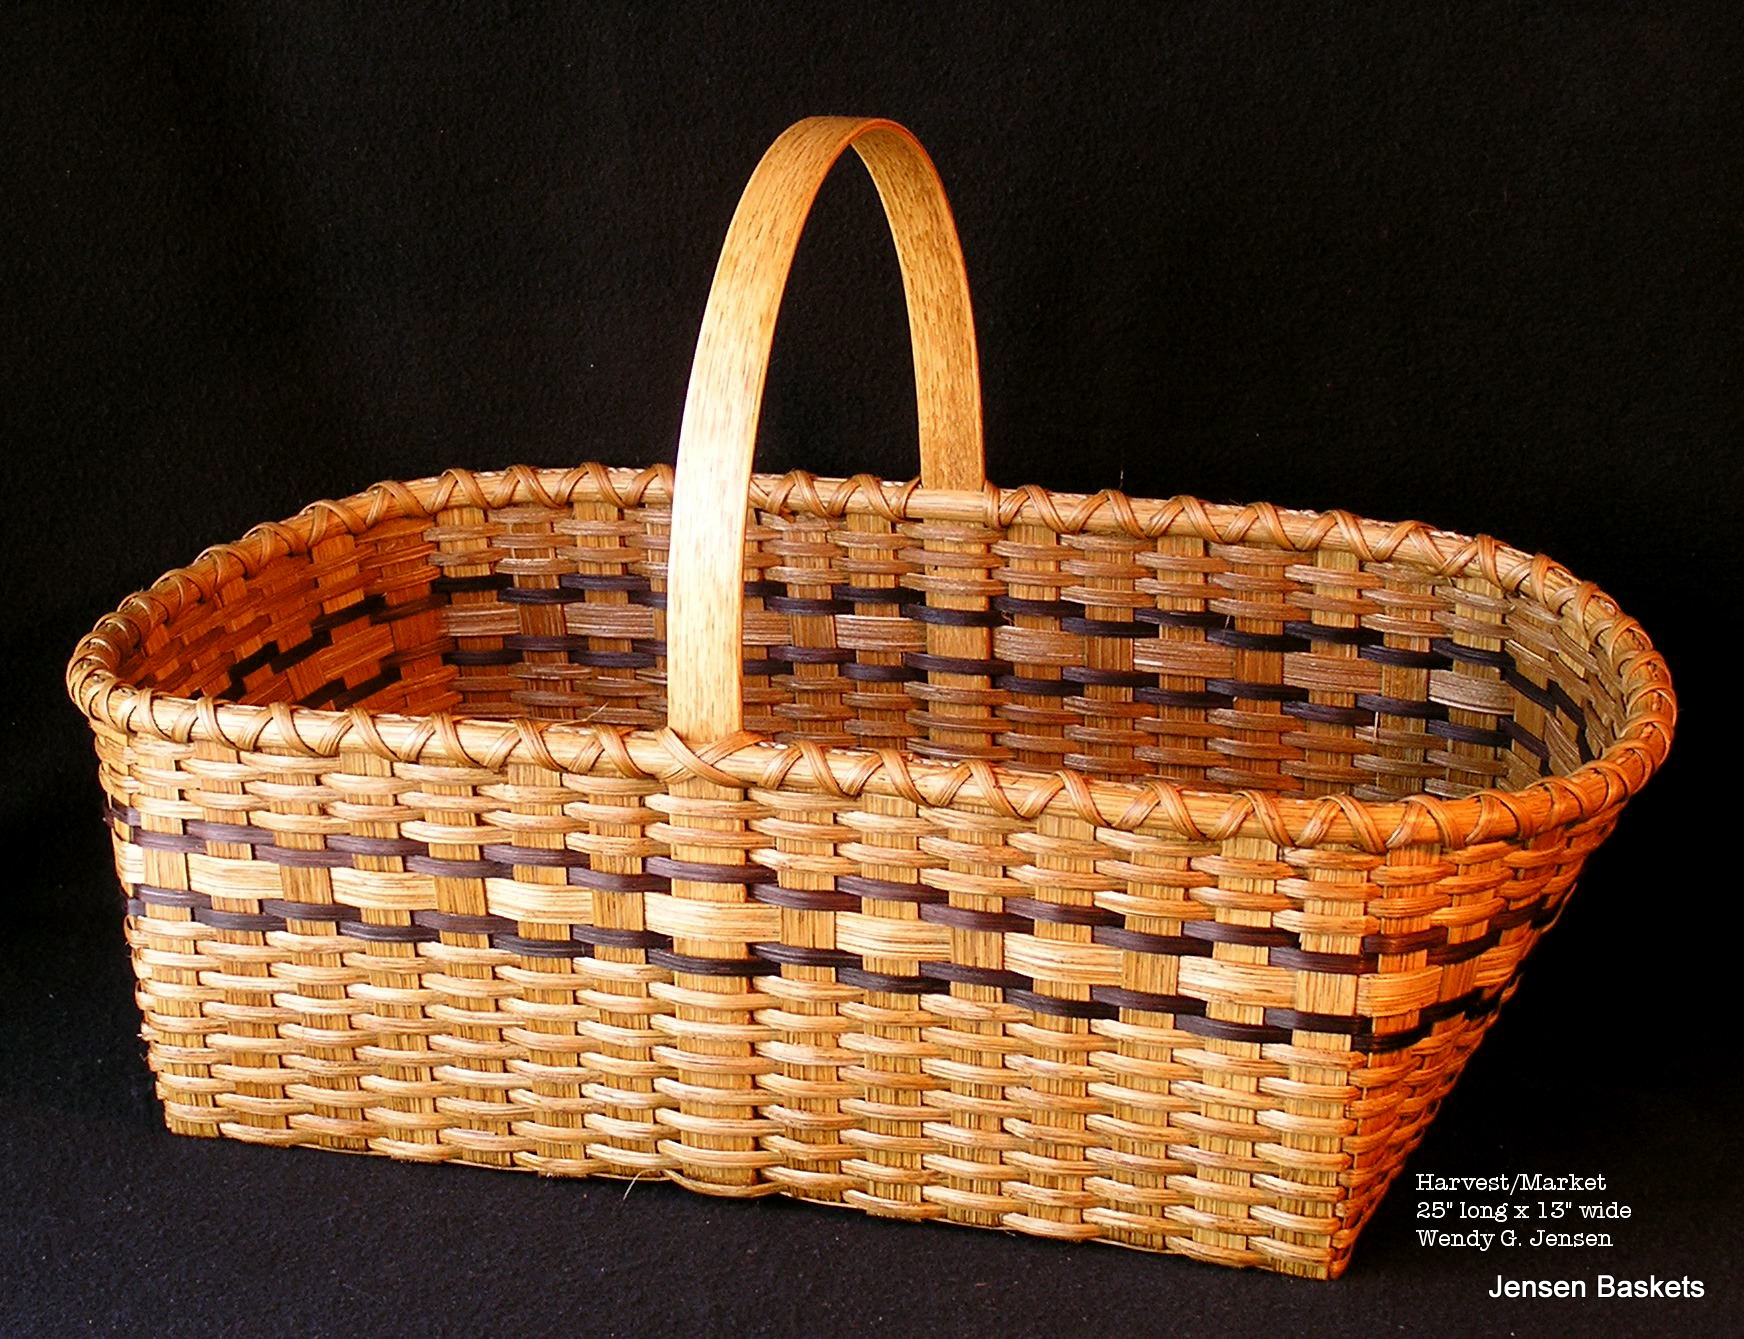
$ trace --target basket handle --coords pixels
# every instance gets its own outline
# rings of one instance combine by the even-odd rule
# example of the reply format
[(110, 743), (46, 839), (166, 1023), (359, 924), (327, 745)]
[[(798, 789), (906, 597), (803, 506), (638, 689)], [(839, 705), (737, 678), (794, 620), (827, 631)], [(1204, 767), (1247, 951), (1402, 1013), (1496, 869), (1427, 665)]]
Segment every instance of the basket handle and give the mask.
[(813, 200), (829, 170), (847, 148), (853, 147), (874, 179), (896, 244), (907, 304), (916, 381), (922, 485), (932, 489), (980, 491), (984, 482), (978, 361), (964, 259), (943, 187), (929, 156), (909, 131), (889, 120), (819, 116), (794, 123), (767, 150), (740, 199), (718, 263), (701, 327), (683, 416), (675, 478), (669, 562), (668, 671), (669, 724), (683, 739), (700, 746), (742, 729), (743, 556), (752, 458), (773, 333), (791, 261)]

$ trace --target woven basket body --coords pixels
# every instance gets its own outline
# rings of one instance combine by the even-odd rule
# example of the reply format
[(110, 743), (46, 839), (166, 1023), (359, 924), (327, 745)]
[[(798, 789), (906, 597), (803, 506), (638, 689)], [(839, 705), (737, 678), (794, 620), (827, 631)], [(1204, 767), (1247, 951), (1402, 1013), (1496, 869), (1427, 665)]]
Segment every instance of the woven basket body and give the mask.
[[(458, 472), (318, 506), (207, 554), (126, 603), (79, 646), (68, 682), (95, 731), (152, 1065), (170, 1128), (181, 1132), (574, 1175), (662, 1175), (715, 1195), (783, 1193), (886, 1215), (1100, 1240), (1321, 1277), (1341, 1272), (1353, 1242), (1625, 802), (1665, 755), (1674, 714), (1667, 672), (1636, 624), (1558, 566), (1487, 540), (1332, 515), (982, 487), (967, 306), (925, 304), (925, 255), (898, 226), (922, 391), (923, 484), (750, 477), (749, 446), (779, 286), (748, 326), (717, 311), (734, 278), (732, 236), (703, 334), (678, 469)], [(817, 177), (853, 141), (899, 223), (912, 142), (889, 124), (801, 122), (765, 161), (796, 235)], [(755, 370), (734, 382), (710, 347)]]

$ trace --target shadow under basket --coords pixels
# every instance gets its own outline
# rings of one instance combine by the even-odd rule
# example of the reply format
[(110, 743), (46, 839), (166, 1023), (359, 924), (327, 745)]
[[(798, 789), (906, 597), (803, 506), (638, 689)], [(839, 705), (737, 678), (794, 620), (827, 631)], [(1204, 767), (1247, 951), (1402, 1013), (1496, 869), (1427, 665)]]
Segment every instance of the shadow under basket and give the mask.
[[(1667, 752), (1675, 709), (1664, 661), (1611, 600), (1545, 558), (1419, 526), (1274, 509), (996, 489), (982, 483), (972, 329), (954, 231), (923, 152), (891, 123), (817, 117), (777, 140), (739, 207), (704, 324), (677, 468), (451, 473), (317, 506), (205, 554), (106, 617), (75, 652), (68, 687), (94, 727), (156, 1088), (173, 1131), (570, 1175), (661, 1175), (713, 1195), (785, 1194), (874, 1213), (1121, 1244), (1318, 1277), (1334, 1276), (1598, 844)], [(914, 325), (924, 458), (921, 483), (749, 475), (757, 399), (787, 261), (818, 180), (850, 143), (873, 171), (896, 233)]]

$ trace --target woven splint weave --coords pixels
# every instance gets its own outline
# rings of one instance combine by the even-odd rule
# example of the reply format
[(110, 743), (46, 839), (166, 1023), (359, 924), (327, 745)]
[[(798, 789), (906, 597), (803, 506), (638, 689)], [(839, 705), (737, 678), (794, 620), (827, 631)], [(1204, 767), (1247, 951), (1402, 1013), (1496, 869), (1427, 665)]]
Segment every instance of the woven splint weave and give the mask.
[[(517, 470), (382, 485), (209, 551), (107, 616), (74, 654), (68, 687), (94, 727), (151, 1062), (169, 1126), (179, 1132), (575, 1175), (661, 1175), (715, 1195), (783, 1193), (887, 1215), (1094, 1239), (1321, 1277), (1343, 1270), (1353, 1242), (1628, 799), (1666, 756), (1675, 715), (1667, 670), (1636, 623), (1558, 565), (1491, 541), (1349, 515), (994, 488), (982, 479), (973, 338), (954, 231), (925, 154), (890, 123), (821, 118), (799, 124), (771, 149), (734, 221), (700, 344), (678, 468)], [(913, 319), (924, 453), (921, 482), (749, 476), (758, 397), (785, 269), (816, 183), (850, 143), (871, 167), (896, 233)]]

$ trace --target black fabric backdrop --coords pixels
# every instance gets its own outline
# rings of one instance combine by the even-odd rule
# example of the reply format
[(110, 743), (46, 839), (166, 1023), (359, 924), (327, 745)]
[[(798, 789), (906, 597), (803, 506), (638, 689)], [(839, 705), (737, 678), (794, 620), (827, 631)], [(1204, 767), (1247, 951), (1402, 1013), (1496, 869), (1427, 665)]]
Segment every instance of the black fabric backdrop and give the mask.
[[(249, 5), (15, 14), (4, 82), (4, 504), (5, 940), (0, 961), (0, 1329), (9, 1334), (707, 1334), (886, 1333), (1721, 1332), (1739, 1312), (1736, 848), (1717, 794), (1737, 736), (1726, 715), (1738, 604), (1737, 299), (1736, 27), (1681, 8), (1167, 5), (1144, 17), (1092, 6), (783, 6), (580, 5), (576, 7)], [(892, 115), (922, 136), (951, 189), (977, 303), (994, 480), (1411, 516), (1553, 554), (1640, 618), (1669, 658), (1686, 712), (1671, 764), (1625, 817), (1410, 1168), (1452, 1176), (1521, 1170), (1602, 1173), (1634, 1212), (1611, 1251), (1464, 1253), (1419, 1248), (1410, 1185), (1395, 1190), (1342, 1283), (1319, 1285), (1104, 1249), (890, 1224), (793, 1202), (719, 1203), (653, 1183), (557, 1182), (172, 1138), (162, 1132), (143, 1062), (88, 740), (58, 681), (75, 638), (124, 593), (256, 522), (374, 482), (469, 466), (670, 460), (697, 323), (725, 222), (759, 152), (791, 119), (820, 112)], [(799, 255), (770, 378), (760, 467), (912, 474), (913, 411), (899, 281), (868, 182), (847, 167), (827, 187)], [(1702, 1302), (1493, 1302), (1496, 1273), (1589, 1280), (1599, 1273), (1704, 1279)]]

